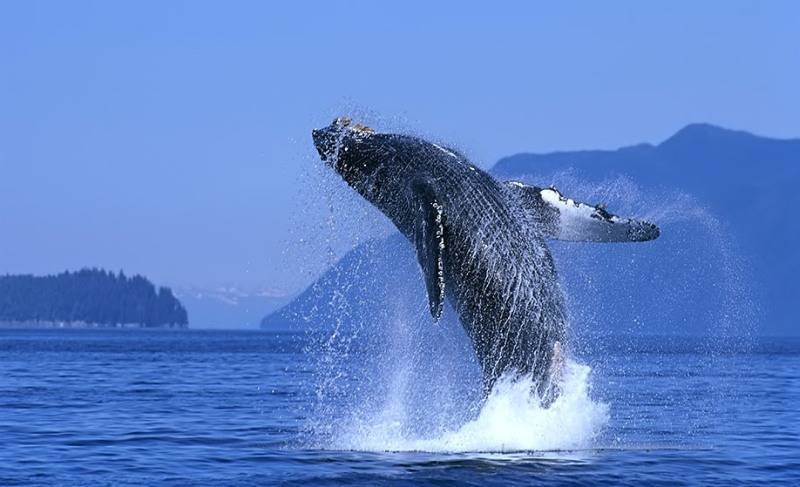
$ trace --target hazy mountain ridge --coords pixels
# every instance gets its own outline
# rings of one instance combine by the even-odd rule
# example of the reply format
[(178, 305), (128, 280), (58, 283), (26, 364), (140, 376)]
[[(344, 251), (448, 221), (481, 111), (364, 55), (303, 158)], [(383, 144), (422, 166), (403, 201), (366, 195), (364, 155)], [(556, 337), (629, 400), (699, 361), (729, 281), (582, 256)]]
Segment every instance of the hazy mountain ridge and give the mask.
[[(738, 275), (713, 247), (727, 247), (727, 243), (714, 241), (725, 236), (692, 223), (668, 223), (663, 237), (649, 246), (573, 246), (553, 242), (553, 254), (565, 264), (559, 266), (566, 287), (579, 302), (573, 308), (589, 322), (606, 321), (600, 327), (632, 319), (644, 322), (638, 331), (702, 333), (692, 321), (738, 319), (720, 316), (753, 313), (763, 333), (782, 328), (775, 323), (789, 323), (797, 315), (792, 309), (800, 294), (793, 280), (800, 269), (800, 251), (789, 243), (797, 240), (800, 224), (790, 210), (800, 206), (800, 194), (796, 187), (800, 179), (800, 139), (774, 139), (706, 124), (690, 124), (659, 144), (638, 144), (614, 150), (591, 150), (534, 154), (520, 153), (499, 160), (490, 172), (500, 180), (519, 179), (542, 185), (561, 179), (555, 175), (568, 171), (582, 188), (559, 187), (569, 196), (580, 198), (585, 188), (621, 175), (634, 182), (643, 196), (657, 194), (671, 201), (648, 199), (647, 205), (656, 209), (673, 205), (677, 192), (692, 196), (721, 222), (721, 228), (732, 235), (735, 250), (727, 250), (743, 257), (749, 271)], [(331, 271), (340, 276), (353, 276), (355, 261), (363, 274), (384, 266), (388, 248), (382, 252), (378, 244), (368, 257), (361, 248), (353, 250), (297, 299), (264, 320), (264, 328), (303, 314), (309, 324), (325, 321), (321, 314), (315, 318), (313, 309), (335, 293), (331, 286), (341, 286), (341, 280), (330, 279)], [(345, 285), (339, 289), (341, 301), (364, 301), (368, 286), (357, 292)], [(625, 214), (624, 202), (617, 201), (610, 209)], [(759, 303), (758, 308), (742, 302), (751, 298)], [(747, 313), (727, 307), (747, 307)], [(669, 323), (657, 323), (666, 316)]]
[(427, 305), (423, 295), (424, 289), (412, 248), (399, 233), (385, 239), (366, 241), (347, 253), (319, 277), (316, 281), (284, 307), (264, 317), (261, 323), (262, 328), (277, 329), (302, 329), (307, 326), (318, 326), (339, 320), (343, 317), (361, 318), (379, 313), (375, 310), (387, 308), (385, 301), (390, 294), (397, 297), (401, 288), (412, 288), (418, 293), (403, 293), (421, 309)]
[(796, 190), (800, 180), (800, 139), (776, 139), (718, 127), (708, 124), (690, 124), (659, 145), (641, 145), (623, 148), (616, 151), (590, 151), (547, 154), (519, 154), (499, 160), (492, 172), (499, 177), (513, 177), (534, 172), (538, 174), (573, 168), (588, 181), (600, 181), (614, 174), (625, 174), (644, 187), (665, 187), (679, 189), (695, 196), (726, 224), (754, 268), (757, 284), (764, 292), (763, 310), (765, 320), (793, 320), (791, 304), (800, 298), (797, 286), (791, 284), (800, 270), (800, 251), (788, 242), (795, 241), (800, 231), (800, 223), (790, 209), (800, 206), (800, 193)]

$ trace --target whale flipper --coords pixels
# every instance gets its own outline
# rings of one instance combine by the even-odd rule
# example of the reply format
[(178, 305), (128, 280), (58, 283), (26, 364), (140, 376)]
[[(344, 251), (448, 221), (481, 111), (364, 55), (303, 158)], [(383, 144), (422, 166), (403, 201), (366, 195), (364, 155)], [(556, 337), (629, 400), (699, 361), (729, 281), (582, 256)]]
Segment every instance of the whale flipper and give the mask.
[(510, 181), (505, 184), (519, 195), (522, 203), (544, 235), (549, 238), (566, 241), (615, 242), (636, 242), (653, 240), (661, 234), (657, 225), (643, 221), (615, 216), (608, 212), (603, 205), (592, 206), (566, 198), (555, 188), (541, 188), (534, 186), (528, 186), (516, 181)]
[(417, 211), (414, 217), (414, 236), (413, 240), (420, 265), (422, 269), (426, 285), (429, 302), (430, 312), (436, 322), (440, 319), (443, 309), (445, 289), (444, 272), (444, 262), (443, 258), (445, 245), (444, 236), (444, 217), (441, 204), (437, 200), (431, 185), (424, 183), (416, 183), (414, 187), (414, 193), (417, 198)]

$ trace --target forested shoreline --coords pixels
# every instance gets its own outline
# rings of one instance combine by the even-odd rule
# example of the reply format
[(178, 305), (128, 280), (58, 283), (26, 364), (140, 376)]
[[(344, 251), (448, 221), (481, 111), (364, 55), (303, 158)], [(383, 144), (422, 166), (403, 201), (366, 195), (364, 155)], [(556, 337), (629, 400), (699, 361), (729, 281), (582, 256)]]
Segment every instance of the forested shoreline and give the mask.
[(169, 288), (163, 287), (156, 288), (150, 281), (139, 275), (128, 277), (121, 271), (117, 274), (100, 269), (85, 269), (75, 272), (65, 272), (55, 275), (42, 276), (24, 275), (10, 275), (0, 276), (0, 323), (7, 325), (37, 326), (87, 327), (187, 327), (188, 317), (185, 309)]

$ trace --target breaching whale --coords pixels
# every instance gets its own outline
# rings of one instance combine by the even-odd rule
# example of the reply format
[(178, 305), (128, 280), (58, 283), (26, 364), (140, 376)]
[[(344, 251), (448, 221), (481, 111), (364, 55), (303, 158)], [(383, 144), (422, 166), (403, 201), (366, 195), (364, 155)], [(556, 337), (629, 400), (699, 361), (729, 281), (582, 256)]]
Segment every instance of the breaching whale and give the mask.
[(436, 322), (441, 317), (445, 298), (450, 301), (471, 340), (483, 373), (484, 392), (488, 393), (497, 379), (504, 373), (533, 376), (539, 397), (553, 396), (550, 377), (563, 361), (561, 354), (566, 332), (567, 321), (563, 298), (553, 260), (546, 244), (547, 239), (601, 242), (634, 242), (652, 240), (659, 236), (659, 229), (651, 223), (613, 216), (602, 206), (590, 206), (564, 197), (554, 188), (541, 188), (516, 182), (500, 182), (473, 164), (456, 150), (407, 135), (380, 133), (342, 116), (327, 127), (311, 131), (319, 156), (336, 171), (348, 185), (384, 213), (414, 246), (424, 276), (431, 315)]

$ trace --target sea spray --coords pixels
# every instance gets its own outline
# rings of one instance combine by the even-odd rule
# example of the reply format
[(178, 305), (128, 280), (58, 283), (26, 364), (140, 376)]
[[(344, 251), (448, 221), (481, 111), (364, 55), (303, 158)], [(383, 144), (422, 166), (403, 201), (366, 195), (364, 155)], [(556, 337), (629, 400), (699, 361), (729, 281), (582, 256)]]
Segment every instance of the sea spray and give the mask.
[(403, 422), (407, 418), (401, 413), (406, 405), (391, 395), (386, 398), (385, 409), (373, 418), (360, 418), (361, 422), (350, 424), (333, 445), (338, 449), (369, 451), (415, 451), (455, 453), (460, 452), (505, 452), (569, 450), (589, 448), (608, 422), (608, 405), (590, 398), (590, 366), (568, 361), (563, 379), (562, 394), (547, 408), (530, 392), (535, 386), (529, 377), (518, 378), (503, 376), (497, 382), (475, 418), (469, 420), (455, 430), (444, 432), (434, 437), (420, 437), (404, 434)]
[(364, 278), (373, 283), (369, 317), (361, 313), (350, 314), (354, 308), (341, 303), (333, 310), (329, 328), (317, 335), (307, 355), (315, 361), (313, 368), (317, 383), (315, 409), (309, 417), (306, 446), (313, 448), (366, 451), (494, 452), (577, 449), (590, 448), (609, 420), (608, 406), (590, 396), (590, 367), (570, 361), (566, 364), (560, 396), (545, 409), (531, 391), (536, 390), (529, 377), (514, 380), (505, 376), (496, 384), (488, 398), (482, 396), (480, 371), (470, 343), (451, 308), (446, 308), (443, 322), (436, 326), (430, 322), (422, 282), (414, 272), (413, 249), (400, 237), (390, 244), (391, 262), (368, 251), (362, 257), (374, 266), (365, 277), (368, 267), (352, 264), (359, 276), (337, 276), (344, 282), (361, 287), (355, 278)]

